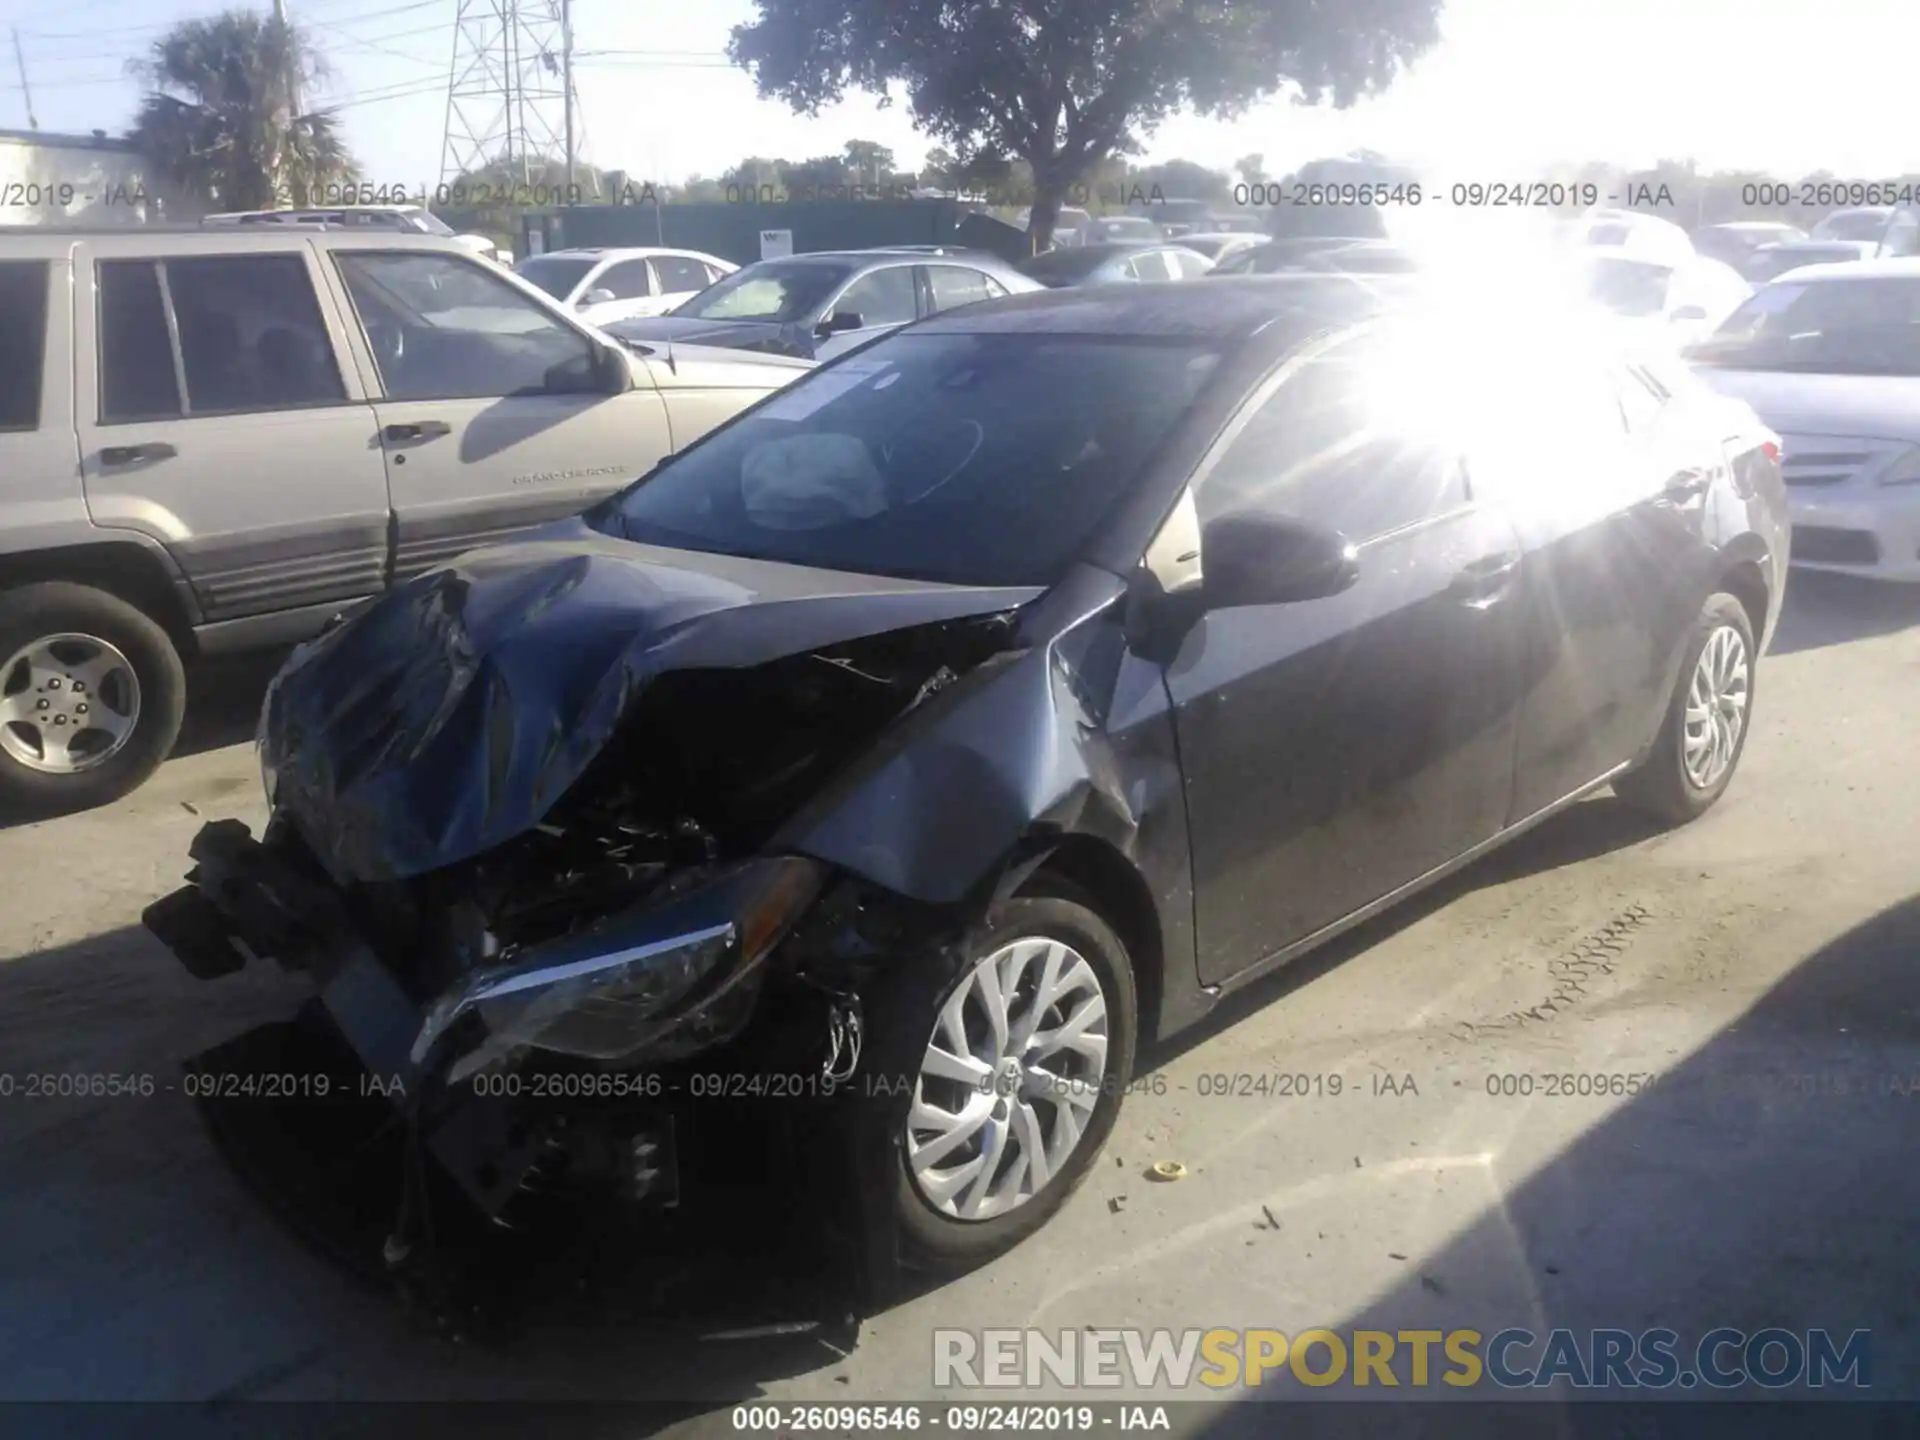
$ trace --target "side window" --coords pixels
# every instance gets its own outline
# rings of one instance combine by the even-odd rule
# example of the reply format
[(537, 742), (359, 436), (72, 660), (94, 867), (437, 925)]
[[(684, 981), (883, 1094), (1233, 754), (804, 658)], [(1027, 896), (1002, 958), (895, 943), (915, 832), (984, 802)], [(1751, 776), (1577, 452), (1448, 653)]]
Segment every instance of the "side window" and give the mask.
[(647, 262), (642, 259), (613, 264), (588, 283), (591, 290), (606, 289), (617, 299), (643, 298), (653, 293)]
[(939, 312), (982, 301), (1007, 292), (982, 272), (958, 265), (932, 265), (927, 268), (934, 311)]
[(1238, 510), (1262, 510), (1328, 526), (1356, 544), (1459, 506), (1467, 501), (1464, 473), (1456, 455), (1395, 425), (1366, 378), (1367, 346), (1350, 344), (1336, 347), (1305, 363), (1268, 395), (1196, 489), (1196, 501), (1202, 523)]
[(1181, 278), (1196, 278), (1207, 273), (1210, 267), (1206, 261), (1195, 253), (1183, 252), (1172, 252), (1171, 257), (1177, 267)]
[(342, 403), (346, 396), (333, 347), (320, 312), (305, 260), (298, 254), (263, 254), (174, 259), (164, 262), (164, 272), (176, 320), (186, 381), (189, 414), (226, 413)]
[(177, 417), (183, 412), (165, 306), (155, 262), (143, 261), (102, 261), (98, 266), (100, 386), (101, 420), (106, 423)]
[(859, 313), (864, 327), (909, 323), (918, 317), (912, 266), (898, 265), (875, 271), (854, 282), (833, 307), (835, 311)]
[(1149, 282), (1169, 280), (1176, 278), (1167, 253), (1162, 251), (1147, 251), (1132, 257), (1126, 264), (1126, 270), (1131, 278)]
[(707, 287), (707, 267), (699, 261), (684, 257), (664, 256), (653, 258), (652, 263), (659, 280), (661, 293), (670, 294), (699, 291)]
[(711, 284), (717, 283), (729, 273), (713, 265), (709, 264), (702, 267), (709, 278), (706, 283)]
[(49, 289), (49, 265), (42, 261), (0, 263), (0, 431), (35, 430), (39, 423)]
[(415, 401), (592, 392), (596, 388), (591, 341), (477, 262), (437, 252), (339, 251), (334, 255), (378, 364), (387, 398)]

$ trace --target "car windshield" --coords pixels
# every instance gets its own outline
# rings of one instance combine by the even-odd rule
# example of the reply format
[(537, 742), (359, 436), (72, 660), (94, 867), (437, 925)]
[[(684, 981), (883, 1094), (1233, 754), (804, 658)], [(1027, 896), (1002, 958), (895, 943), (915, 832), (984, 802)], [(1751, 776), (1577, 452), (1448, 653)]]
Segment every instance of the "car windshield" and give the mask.
[(1160, 239), (1159, 227), (1151, 220), (1139, 217), (1109, 217), (1092, 222), (1090, 229), (1094, 240), (1125, 241), (1143, 240), (1150, 241)]
[(1787, 279), (1762, 288), (1728, 318), (1711, 337), (1688, 351), (1689, 358), (1701, 363), (1751, 370), (1842, 374), (1920, 376), (1920, 277), (1878, 277), (1795, 282)]
[(1861, 241), (1878, 241), (1887, 227), (1890, 215), (1880, 211), (1838, 212), (1825, 218), (1814, 229), (1813, 238), (1819, 239)]
[(1589, 258), (1585, 275), (1585, 294), (1591, 300), (1618, 315), (1637, 317), (1660, 314), (1664, 309), (1673, 271), (1668, 267), (1648, 262), (1614, 257)]
[(1192, 344), (1107, 336), (905, 333), (808, 375), (594, 511), (589, 520), (604, 531), (644, 543), (853, 572), (960, 584), (1032, 586), (1053, 584), (1094, 529), (1136, 481), (1166, 435), (1192, 404), (1219, 358), (1217, 351)]
[(672, 312), (678, 315), (715, 320), (759, 321), (789, 324), (802, 320), (813, 311), (853, 273), (852, 266), (815, 262), (770, 262), (752, 264), (718, 282)]
[(580, 259), (543, 256), (528, 258), (515, 267), (515, 273), (554, 298), (565, 300), (592, 269), (597, 261), (590, 259)]
[(455, 235), (456, 231), (442, 220), (425, 210), (403, 212), (406, 222), (415, 232), (445, 237)]

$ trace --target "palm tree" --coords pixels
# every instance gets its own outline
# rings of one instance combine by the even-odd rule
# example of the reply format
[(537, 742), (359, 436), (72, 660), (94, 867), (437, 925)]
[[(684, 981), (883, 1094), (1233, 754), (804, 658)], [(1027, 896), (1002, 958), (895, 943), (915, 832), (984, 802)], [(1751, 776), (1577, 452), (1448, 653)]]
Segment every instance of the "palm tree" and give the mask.
[(329, 73), (322, 58), (306, 46), (299, 32), (281, 18), (236, 10), (215, 16), (182, 21), (156, 41), (148, 57), (130, 62), (129, 70), (149, 86), (129, 138), (180, 191), (220, 210), (263, 209), (303, 203), (303, 196), (354, 177), (356, 169), (330, 113), (296, 113), (296, 97), (317, 87)]

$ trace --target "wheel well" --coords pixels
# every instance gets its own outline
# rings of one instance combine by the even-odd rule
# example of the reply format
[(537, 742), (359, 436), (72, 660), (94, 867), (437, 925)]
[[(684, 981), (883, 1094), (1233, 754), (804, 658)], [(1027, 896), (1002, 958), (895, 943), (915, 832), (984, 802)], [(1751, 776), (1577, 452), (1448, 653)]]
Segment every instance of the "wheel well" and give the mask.
[(1734, 565), (1721, 579), (1719, 588), (1735, 597), (1746, 611), (1756, 643), (1763, 639), (1770, 606), (1770, 596), (1764, 574), (1756, 561), (1744, 560)]
[(141, 610), (164, 629), (182, 656), (193, 654), (195, 643), (191, 620), (166, 568), (151, 552), (139, 544), (108, 542), (0, 556), (0, 589), (53, 580), (86, 585), (107, 592)]
[(1150, 891), (1135, 867), (1111, 846), (1088, 835), (1066, 836), (1022, 887), (1024, 891), (1046, 890), (1049, 876), (1064, 881), (1087, 895), (1103, 918), (1116, 930), (1133, 962), (1142, 1043), (1157, 1033), (1163, 993), (1164, 953), (1158, 916)]

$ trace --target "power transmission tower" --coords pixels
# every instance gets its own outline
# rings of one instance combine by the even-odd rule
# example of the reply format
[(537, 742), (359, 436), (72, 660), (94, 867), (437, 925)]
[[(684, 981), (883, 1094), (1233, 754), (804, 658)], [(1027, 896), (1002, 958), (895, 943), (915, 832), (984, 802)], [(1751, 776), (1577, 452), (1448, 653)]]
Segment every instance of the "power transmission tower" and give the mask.
[(497, 165), (522, 183), (530, 183), (535, 169), (550, 161), (563, 163), (572, 155), (567, 136), (572, 127), (570, 29), (565, 0), (459, 0), (450, 75), (440, 182)]

